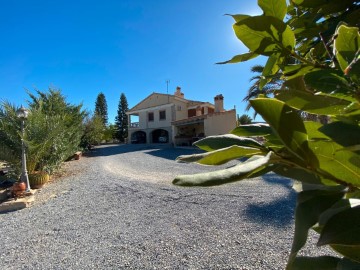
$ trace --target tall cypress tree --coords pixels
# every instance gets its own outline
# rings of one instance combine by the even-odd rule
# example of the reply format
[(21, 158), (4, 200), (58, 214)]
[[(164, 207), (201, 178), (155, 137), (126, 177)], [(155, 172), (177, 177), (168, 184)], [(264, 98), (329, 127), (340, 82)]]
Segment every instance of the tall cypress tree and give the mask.
[(100, 116), (103, 122), (104, 126), (106, 126), (108, 122), (107, 101), (106, 103), (105, 95), (101, 92), (100, 92), (97, 97), (95, 104), (95, 114)]
[(115, 123), (117, 130), (116, 134), (116, 138), (120, 140), (122, 143), (128, 136), (128, 118), (126, 114), (128, 110), (128, 104), (127, 99), (124, 93), (121, 93), (120, 100), (118, 106), (117, 115), (115, 118)]

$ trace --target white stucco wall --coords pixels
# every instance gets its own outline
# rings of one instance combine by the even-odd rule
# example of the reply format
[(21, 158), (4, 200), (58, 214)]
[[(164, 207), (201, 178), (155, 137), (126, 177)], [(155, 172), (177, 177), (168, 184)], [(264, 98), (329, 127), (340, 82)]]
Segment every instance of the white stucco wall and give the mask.
[[(174, 102), (174, 107), (176, 115), (176, 118), (173, 120), (179, 120), (186, 119), (188, 118), (188, 114), (187, 105), (186, 103), (175, 99)], [(179, 111), (179, 107), (181, 108)]]
[(216, 135), (226, 134), (230, 131), (236, 127), (236, 112), (235, 110), (231, 110), (221, 113), (215, 113), (208, 116), (204, 121), (204, 126), (205, 136), (209, 136)]

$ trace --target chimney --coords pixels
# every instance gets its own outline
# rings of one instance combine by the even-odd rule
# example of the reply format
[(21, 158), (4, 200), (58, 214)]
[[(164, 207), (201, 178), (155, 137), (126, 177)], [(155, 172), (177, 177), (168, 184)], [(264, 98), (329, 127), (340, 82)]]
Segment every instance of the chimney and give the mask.
[(214, 97), (215, 108), (215, 112), (223, 112), (224, 110), (223, 102), (224, 98), (222, 94), (220, 94)]
[(184, 95), (181, 91), (181, 87), (177, 86), (176, 91), (174, 94), (175, 96), (180, 98), (184, 98)]

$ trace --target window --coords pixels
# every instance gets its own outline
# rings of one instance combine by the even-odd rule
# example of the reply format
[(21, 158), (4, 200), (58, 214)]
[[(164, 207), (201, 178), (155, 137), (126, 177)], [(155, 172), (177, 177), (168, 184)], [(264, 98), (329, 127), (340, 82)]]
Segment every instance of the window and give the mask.
[(148, 121), (150, 122), (154, 121), (154, 113), (153, 112), (149, 112), (148, 115)]
[(163, 111), (159, 111), (159, 119), (161, 120), (165, 120), (166, 118), (166, 112), (164, 109)]
[(181, 111), (182, 107), (181, 109), (181, 105), (178, 105), (177, 107), (177, 111)]

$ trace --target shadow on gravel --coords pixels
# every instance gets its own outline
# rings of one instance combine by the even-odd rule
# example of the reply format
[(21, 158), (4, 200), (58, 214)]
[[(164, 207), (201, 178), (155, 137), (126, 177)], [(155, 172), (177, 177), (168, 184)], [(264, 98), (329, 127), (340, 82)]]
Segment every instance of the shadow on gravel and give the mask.
[(134, 145), (120, 144), (111, 144), (107, 145), (101, 145), (97, 146), (93, 149), (88, 152), (84, 153), (85, 156), (90, 157), (109, 156), (127, 153), (132, 152), (141, 151), (145, 149), (152, 149), (149, 146), (141, 144)]
[(164, 148), (156, 149), (149, 151), (145, 152), (145, 154), (148, 154), (154, 156), (171, 160), (175, 160), (178, 156), (183, 155), (189, 155), (193, 154), (202, 153), (203, 151), (199, 149), (193, 148), (186, 149), (184, 148), (176, 148), (170, 147), (172, 148)]
[(295, 208), (296, 202), (296, 192), (292, 188), (293, 181), (279, 176), (273, 173), (262, 176), (263, 180), (269, 184), (274, 185), (280, 185), (288, 189), (288, 194), (284, 197), (276, 200), (269, 203), (265, 203), (249, 204), (244, 211), (244, 215), (249, 219), (258, 223), (264, 224), (276, 227), (281, 227), (289, 224), (293, 222)]
[(84, 156), (89, 157), (109, 156), (129, 153), (131, 152), (144, 151), (144, 154), (148, 154), (154, 156), (171, 160), (175, 160), (177, 156), (183, 155), (187, 155), (196, 153), (200, 153), (203, 151), (198, 149), (192, 148), (187, 149), (183, 148), (175, 148), (171, 146), (163, 144), (150, 144), (152, 145), (144, 144), (112, 144), (110, 145), (103, 145), (97, 146), (92, 150), (88, 152), (84, 153)]

